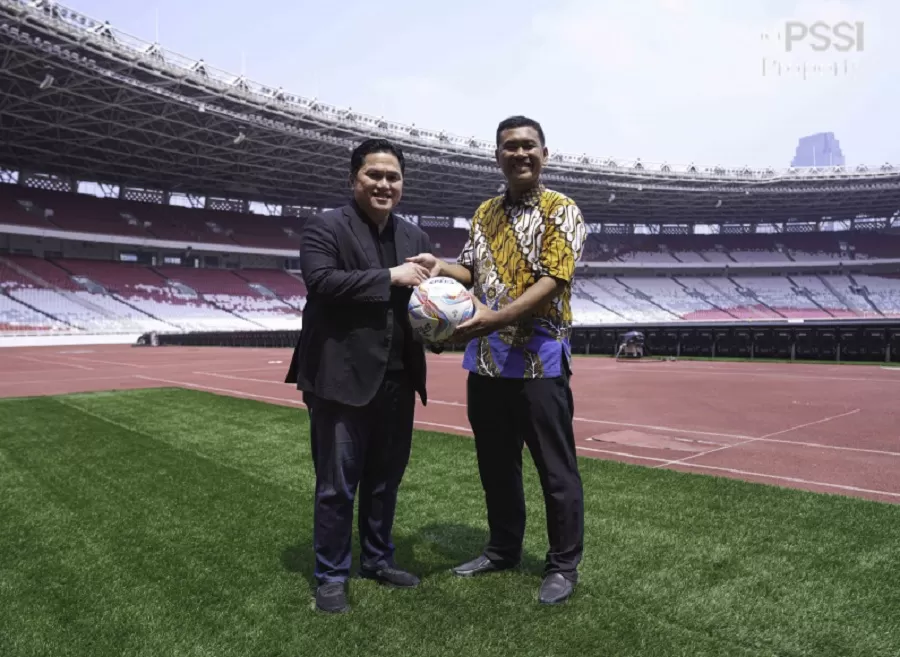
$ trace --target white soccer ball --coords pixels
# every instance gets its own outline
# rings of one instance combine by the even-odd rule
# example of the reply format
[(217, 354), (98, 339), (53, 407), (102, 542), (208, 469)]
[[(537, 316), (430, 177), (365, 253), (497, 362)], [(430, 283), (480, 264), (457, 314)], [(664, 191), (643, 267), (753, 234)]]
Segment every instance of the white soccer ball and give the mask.
[(475, 311), (475, 306), (471, 295), (462, 284), (449, 277), (434, 277), (426, 280), (413, 289), (408, 306), (409, 320), (414, 331), (427, 343), (437, 343), (446, 341), (453, 333), (459, 324), (472, 317)]

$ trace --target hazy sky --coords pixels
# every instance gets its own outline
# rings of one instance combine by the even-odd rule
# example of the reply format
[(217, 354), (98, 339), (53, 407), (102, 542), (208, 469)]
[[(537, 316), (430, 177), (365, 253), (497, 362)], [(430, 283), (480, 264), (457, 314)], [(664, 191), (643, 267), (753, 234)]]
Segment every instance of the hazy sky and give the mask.
[[(899, 0), (750, 0), (454, 0), (447, 2), (396, 0), (392, 2), (298, 0), (63, 0), (63, 4), (153, 42), (159, 14), (159, 40), (165, 48), (240, 74), (243, 52), (250, 79), (338, 106), (464, 136), (492, 139), (497, 121), (511, 114), (527, 113), (543, 123), (551, 150), (679, 164), (788, 167), (799, 137), (816, 132), (834, 131), (849, 164), (900, 164), (900, 41), (891, 32), (900, 28)], [(784, 52), (784, 27), (787, 20), (864, 23), (863, 52), (812, 51), (811, 40), (796, 42), (793, 53)], [(786, 72), (788, 64), (810, 71), (805, 80), (799, 71)], [(811, 72), (815, 69), (839, 68), (839, 74)]]

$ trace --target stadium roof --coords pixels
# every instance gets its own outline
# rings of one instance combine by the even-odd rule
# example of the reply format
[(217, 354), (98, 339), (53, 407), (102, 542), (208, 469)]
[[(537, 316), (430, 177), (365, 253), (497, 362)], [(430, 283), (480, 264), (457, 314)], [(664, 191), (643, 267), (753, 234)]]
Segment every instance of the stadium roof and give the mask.
[[(234, 75), (172, 53), (49, 0), (0, 0), (0, 138), (3, 144), (0, 166), (133, 187), (318, 207), (330, 207), (345, 201), (349, 152), (362, 137), (383, 136), (401, 143), (407, 156), (407, 177), (401, 212), (423, 216), (470, 216), (481, 200), (497, 194), (504, 182), (493, 159), (493, 142), (404, 125), (328, 105)], [(900, 166), (763, 169), (683, 166), (553, 153), (544, 175), (548, 185), (575, 198), (589, 222), (632, 224), (792, 222), (894, 217), (900, 208)]]

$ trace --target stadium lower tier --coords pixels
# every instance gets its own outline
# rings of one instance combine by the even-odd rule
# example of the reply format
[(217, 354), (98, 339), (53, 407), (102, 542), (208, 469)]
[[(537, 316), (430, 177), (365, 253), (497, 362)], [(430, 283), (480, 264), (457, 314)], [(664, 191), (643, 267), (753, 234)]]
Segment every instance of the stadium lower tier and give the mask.
[(759, 321), (813, 319), (869, 319), (900, 316), (900, 279), (867, 275), (739, 276), (717, 276), (703, 277), (673, 274), (665, 276), (622, 276), (581, 279), (576, 284), (572, 302), (573, 314), (578, 325), (692, 321)]
[[(300, 328), (307, 291), (301, 279), (285, 271), (260, 269), (222, 270), (179, 267), (152, 267), (104, 261), (63, 259), (55, 260), (13, 255), (0, 257), (0, 334), (128, 334), (149, 332), (236, 331), (267, 329), (290, 330)], [(863, 275), (741, 276), (604, 276), (578, 279), (571, 302), (576, 326), (683, 322), (872, 319), (900, 317), (900, 278)]]
[(185, 268), (154, 268), (102, 261), (76, 260), (53, 261), (21, 256), (0, 257), (0, 332), (28, 334), (90, 333), (96, 334), (219, 330), (288, 329), (300, 327), (306, 292), (303, 282), (286, 272), (275, 270), (201, 270)]

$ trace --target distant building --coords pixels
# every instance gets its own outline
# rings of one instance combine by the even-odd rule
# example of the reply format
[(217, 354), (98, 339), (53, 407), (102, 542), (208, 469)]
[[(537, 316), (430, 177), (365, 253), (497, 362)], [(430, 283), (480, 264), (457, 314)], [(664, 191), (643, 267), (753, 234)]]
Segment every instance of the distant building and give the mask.
[(819, 133), (800, 138), (791, 165), (793, 167), (830, 166), (841, 166), (846, 163), (838, 141), (830, 131), (826, 133)]

